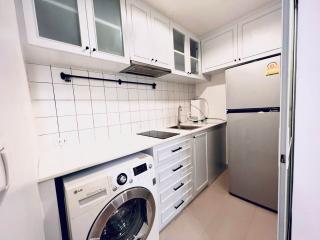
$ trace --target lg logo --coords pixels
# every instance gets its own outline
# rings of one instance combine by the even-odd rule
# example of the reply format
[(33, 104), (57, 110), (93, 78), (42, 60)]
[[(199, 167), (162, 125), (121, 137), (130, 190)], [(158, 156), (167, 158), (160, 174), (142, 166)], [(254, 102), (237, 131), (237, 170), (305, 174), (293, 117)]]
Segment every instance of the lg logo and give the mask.
[(79, 189), (74, 190), (74, 192), (72, 193), (76, 194), (83, 191), (83, 189), (81, 188)]

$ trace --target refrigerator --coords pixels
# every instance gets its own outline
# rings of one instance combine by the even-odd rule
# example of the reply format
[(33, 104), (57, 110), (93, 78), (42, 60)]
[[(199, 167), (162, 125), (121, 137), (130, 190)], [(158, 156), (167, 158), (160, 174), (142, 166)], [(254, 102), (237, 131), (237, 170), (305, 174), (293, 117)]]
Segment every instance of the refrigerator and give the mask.
[(278, 160), (278, 144), (279, 132), (280, 102), (280, 73), (276, 70), (280, 68), (280, 56), (276, 56), (243, 65), (226, 70), (227, 119), (227, 145), (229, 176), (229, 192), (234, 195), (243, 199), (277, 212)]

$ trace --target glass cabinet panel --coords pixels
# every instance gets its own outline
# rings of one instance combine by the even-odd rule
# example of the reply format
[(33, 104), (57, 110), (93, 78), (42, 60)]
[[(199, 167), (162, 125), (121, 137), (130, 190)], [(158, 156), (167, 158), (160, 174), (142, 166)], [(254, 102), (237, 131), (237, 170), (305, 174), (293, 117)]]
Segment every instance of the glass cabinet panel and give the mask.
[(194, 74), (199, 74), (199, 42), (196, 41), (192, 39), (190, 39), (190, 55), (191, 73)]
[(40, 36), (46, 38), (75, 45), (81, 46), (81, 37), (79, 21), (79, 15), (78, 11), (77, 0), (34, 0), (36, 14), (38, 27), (38, 31)]
[(185, 71), (185, 35), (174, 29), (173, 28), (173, 33), (174, 51), (174, 60), (175, 68), (176, 70)]
[(94, 8), (94, 16), (96, 32), (97, 44), (97, 49), (100, 51), (117, 55), (124, 56), (123, 37), (122, 28), (121, 9), (120, 0), (93, 0)]

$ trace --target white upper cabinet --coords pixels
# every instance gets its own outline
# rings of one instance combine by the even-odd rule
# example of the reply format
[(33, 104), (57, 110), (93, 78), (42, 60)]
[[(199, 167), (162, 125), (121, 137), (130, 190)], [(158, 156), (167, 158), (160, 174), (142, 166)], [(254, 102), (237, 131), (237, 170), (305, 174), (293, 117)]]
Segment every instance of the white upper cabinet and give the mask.
[(172, 31), (173, 33), (173, 42), (174, 62), (174, 70), (175, 70), (182, 73), (180, 74), (186, 75), (189, 70), (188, 68), (187, 70), (187, 61), (188, 57), (187, 54), (188, 48), (186, 47), (187, 45), (187, 38), (186, 33), (176, 27), (174, 27)]
[(281, 47), (282, 30), (281, 17), (282, 12), (280, 7), (276, 7), (262, 14), (258, 14), (248, 18), (238, 24), (239, 44), (239, 58), (242, 60), (249, 60), (258, 56), (268, 54), (278, 53)]
[(224, 29), (202, 40), (202, 45), (203, 67), (203, 71), (206, 72), (214, 70), (222, 67), (226, 67), (234, 64), (237, 58), (237, 25)]
[(174, 63), (173, 66), (173, 73), (178, 76), (185, 77), (192, 79), (204, 79), (202, 74), (201, 67), (201, 55), (200, 40), (195, 36), (180, 27), (174, 24), (172, 28), (173, 52)]
[(272, 5), (255, 11), (255, 13), (244, 17), (238, 22), (208, 34), (202, 39), (202, 49), (203, 63), (202, 61), (203, 72), (206, 73), (221, 69), (249, 61), (281, 53), (282, 24), (281, 13), (281, 4)]
[(200, 63), (201, 59), (200, 54), (200, 41), (195, 39), (195, 38), (190, 37), (189, 40), (189, 54), (190, 70), (190, 74), (197, 75), (199, 75), (201, 71), (200, 70)]
[(91, 52), (92, 56), (100, 58), (108, 58), (113, 57), (115, 61), (117, 57), (124, 57), (126, 56), (125, 52), (127, 51), (125, 42), (126, 26), (125, 22), (126, 18), (125, 11), (125, 0), (87, 0), (86, 2), (88, 22), (88, 26), (91, 46)]
[(130, 27), (130, 37), (129, 35), (130, 43), (131, 59), (137, 61), (162, 67), (170, 68), (172, 60), (170, 53), (170, 46), (171, 48), (170, 39), (171, 41), (170, 23), (169, 19), (161, 15), (146, 4), (140, 0), (129, 0), (127, 6), (128, 16), (128, 20)]
[(151, 63), (152, 48), (151, 41), (151, 18), (150, 16), (151, 12), (149, 7), (141, 1), (129, 1), (129, 4), (127, 5), (128, 17), (128, 21), (130, 28), (130, 33), (129, 37), (130, 41), (130, 45), (131, 59), (149, 64)]
[(29, 43), (32, 44), (43, 47), (56, 49), (64, 51), (72, 52), (84, 55), (90, 55), (90, 47), (88, 33), (86, 14), (85, 0), (70, 0), (66, 1), (50, 0), (27, 0), (22, 1), (24, 10), (26, 30)]
[(152, 22), (152, 34), (153, 32), (152, 38), (153, 36), (152, 43), (152, 49), (154, 53), (154, 61), (160, 66), (167, 68), (171, 67), (172, 59), (172, 55), (170, 50), (172, 45), (171, 44), (171, 38), (170, 23), (169, 19), (158, 13), (158, 12), (153, 11), (151, 12)]
[[(99, 0), (20, 0), (23, 8), (27, 44), (25, 44), (27, 60), (42, 64), (55, 64), (78, 65), (82, 67), (94, 67), (98, 66), (103, 68), (120, 69), (129, 64), (129, 53), (126, 47), (126, 21), (125, 0), (109, 0), (107, 1)], [(94, 57), (89, 59), (80, 56), (89, 56)], [(78, 55), (69, 55), (74, 53)]]

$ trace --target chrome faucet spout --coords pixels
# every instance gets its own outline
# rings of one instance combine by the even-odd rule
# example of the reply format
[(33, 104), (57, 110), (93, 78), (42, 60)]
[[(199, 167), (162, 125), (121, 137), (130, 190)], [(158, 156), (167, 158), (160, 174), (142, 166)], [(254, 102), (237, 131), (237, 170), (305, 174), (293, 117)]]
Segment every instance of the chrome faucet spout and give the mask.
[(183, 106), (179, 105), (178, 110), (178, 116), (177, 125), (180, 130), (181, 122), (181, 115), (182, 107)]

